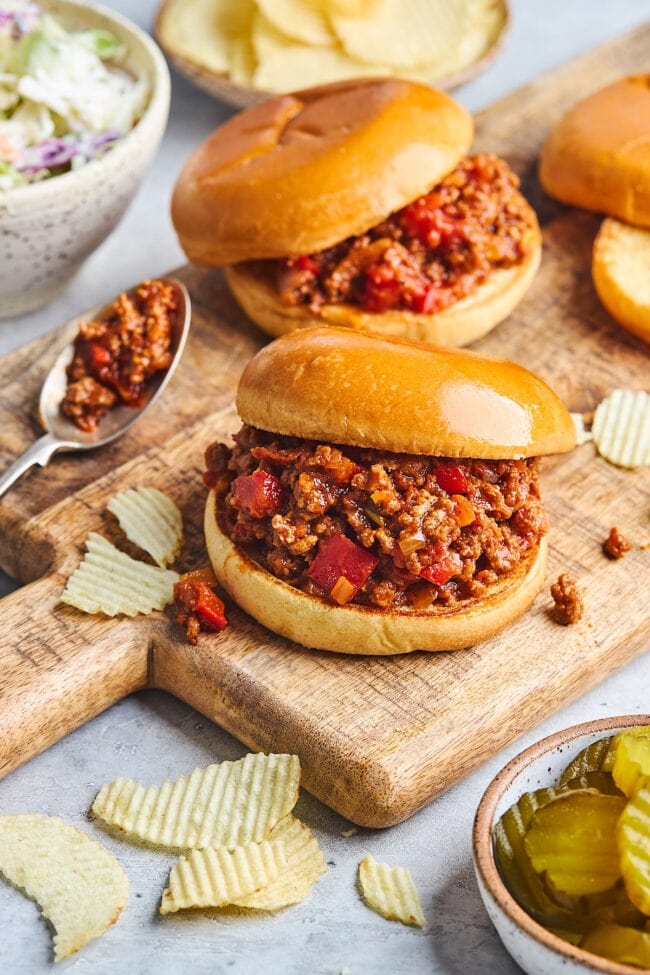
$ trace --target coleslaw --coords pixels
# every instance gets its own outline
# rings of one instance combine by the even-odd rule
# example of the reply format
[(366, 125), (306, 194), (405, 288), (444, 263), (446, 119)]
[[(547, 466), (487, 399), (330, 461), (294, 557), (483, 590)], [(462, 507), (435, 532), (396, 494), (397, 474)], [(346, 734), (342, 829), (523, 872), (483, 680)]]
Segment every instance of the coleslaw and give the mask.
[(146, 77), (137, 77), (121, 68), (127, 51), (110, 31), (96, 29), (70, 31), (31, 0), (0, 0), (0, 192), (76, 169), (101, 156), (129, 132), (141, 116), (149, 99), (149, 85)]

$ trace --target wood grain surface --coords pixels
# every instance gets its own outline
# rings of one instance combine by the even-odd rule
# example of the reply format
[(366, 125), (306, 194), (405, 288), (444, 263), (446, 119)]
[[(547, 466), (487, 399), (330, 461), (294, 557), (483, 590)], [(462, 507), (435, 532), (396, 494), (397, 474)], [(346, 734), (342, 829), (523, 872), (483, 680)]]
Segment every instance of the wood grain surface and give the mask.
[[(231, 405), (239, 371), (266, 338), (245, 320), (225, 290), (221, 272), (184, 268), (178, 274), (193, 294), (193, 326), (183, 361), (155, 411), (112, 446), (85, 457), (61, 456), (22, 479), (0, 502), (0, 566), (27, 585), (1, 600), (3, 642), (0, 647), (0, 774), (5, 774), (124, 695), (147, 686), (165, 689), (185, 700), (254, 749), (298, 752), (306, 788), (358, 824), (383, 827), (404, 819), (512, 739), (650, 646), (650, 550), (650, 478), (647, 470), (622, 471), (597, 458), (591, 444), (544, 463), (543, 490), (551, 524), (549, 580), (569, 570), (584, 591), (586, 614), (577, 626), (563, 628), (551, 622), (548, 586), (525, 617), (494, 641), (465, 651), (384, 658), (350, 657), (306, 650), (272, 635), (232, 605), (226, 605), (231, 625), (220, 635), (203, 635), (197, 647), (187, 646), (171, 612), (128, 620), (86, 616), (58, 602), (65, 580), (80, 559), (89, 529), (123, 542), (105, 503), (116, 490), (148, 484), (166, 491), (183, 509), (187, 539), (178, 564), (182, 570), (206, 563), (201, 524), (205, 492), (201, 482), (203, 448), (213, 439), (229, 436), (239, 425)], [(505, 156), (521, 176), (524, 191), (539, 212), (544, 238), (543, 265), (528, 295), (512, 317), (477, 345), (478, 349), (517, 360), (551, 383), (573, 411), (590, 412), (603, 395), (618, 387), (641, 389), (649, 386), (647, 347), (617, 327), (597, 301), (590, 279), (590, 250), (599, 221), (596, 216), (563, 207), (543, 196), (535, 177), (535, 160), (548, 127), (580, 96), (620, 74), (646, 70), (650, 26), (539, 80), (479, 115), (477, 145)], [(55, 332), (0, 360), (0, 468), (8, 465), (39, 433), (34, 413), (40, 383), (66, 335)], [(617, 563), (605, 559), (600, 546), (614, 523), (636, 543), (633, 551)]]

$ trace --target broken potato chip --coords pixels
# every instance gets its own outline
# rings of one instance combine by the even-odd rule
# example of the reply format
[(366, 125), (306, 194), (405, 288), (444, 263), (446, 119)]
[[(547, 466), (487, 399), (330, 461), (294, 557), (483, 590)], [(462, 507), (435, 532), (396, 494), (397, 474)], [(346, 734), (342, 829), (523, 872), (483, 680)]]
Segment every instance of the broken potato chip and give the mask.
[(279, 910), (303, 901), (311, 894), (312, 886), (327, 870), (326, 862), (318, 842), (309, 829), (301, 822), (292, 816), (286, 816), (270, 831), (269, 838), (271, 842), (283, 842), (287, 860), (286, 866), (279, 877), (273, 882), (255, 892), (232, 900), (231, 904), (250, 909), (272, 911)]
[(366, 904), (388, 920), (397, 920), (407, 925), (425, 927), (425, 921), (418, 894), (409, 870), (402, 867), (392, 868), (385, 864), (375, 861), (371, 855), (367, 855), (360, 863), (358, 874), (361, 893)]
[(129, 885), (127, 874), (111, 854), (88, 836), (58, 818), (35, 813), (0, 816), (0, 872), (12, 883), (40, 905), (42, 913), (54, 927), (54, 952), (56, 962), (71, 955), (114, 924), (128, 901)]
[(120, 778), (102, 787), (92, 807), (92, 812), (109, 824), (154, 845), (184, 849), (224, 846), (231, 849), (265, 839), (273, 826), (293, 809), (298, 797), (301, 765), (297, 756), (282, 754), (251, 754), (238, 761), (216, 764), (196, 769), (188, 776), (147, 788), (132, 779)]
[(183, 539), (183, 528), (181, 512), (173, 501), (161, 491), (150, 487), (140, 487), (121, 492), (111, 498), (106, 508), (117, 517), (120, 526), (129, 540), (153, 558), (160, 567), (164, 568), (173, 563), (180, 551)]
[(173, 585), (180, 578), (176, 572), (149, 565), (134, 559), (122, 552), (99, 534), (91, 531), (86, 541), (86, 554), (78, 567), (68, 579), (61, 597), (62, 602), (88, 613), (100, 613), (111, 617), (120, 614), (131, 616), (150, 613), (154, 610), (160, 610), (173, 601)]
[(271, 842), (251, 843), (235, 848), (231, 851), (224, 847), (192, 850), (189, 856), (181, 858), (171, 871), (169, 885), (163, 893), (160, 909), (162, 915), (190, 908), (222, 907), (234, 903), (237, 899), (255, 892), (277, 880), (287, 861), (285, 845), (281, 838)]

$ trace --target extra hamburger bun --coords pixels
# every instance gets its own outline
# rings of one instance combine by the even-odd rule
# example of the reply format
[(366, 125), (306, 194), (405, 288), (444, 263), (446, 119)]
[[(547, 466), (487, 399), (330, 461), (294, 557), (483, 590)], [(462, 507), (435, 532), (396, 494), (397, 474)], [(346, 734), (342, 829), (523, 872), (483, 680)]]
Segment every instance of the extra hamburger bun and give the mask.
[(277, 291), (269, 261), (315, 253), (368, 231), (394, 212), (427, 193), (460, 163), (473, 140), (473, 118), (447, 94), (406, 80), (377, 78), (343, 82), (271, 98), (228, 120), (195, 151), (178, 177), (172, 199), (172, 219), (186, 256), (195, 264), (227, 266), (227, 283), (250, 318), (272, 336), (315, 323), (331, 323), (459, 346), (480, 338), (511, 312), (530, 284), (541, 259), (541, 238), (534, 212), (529, 209), (527, 235), (528, 257), (515, 267), (493, 271), (474, 293), (439, 313), (419, 313), (394, 309), (373, 313), (346, 304), (327, 304), (314, 315), (306, 306), (285, 306)]
[(581, 101), (568, 112), (549, 134), (542, 151), (539, 169), (540, 180), (547, 193), (565, 203), (614, 216), (626, 222), (650, 227), (650, 74), (619, 79)]
[(629, 225), (608, 217), (603, 222), (594, 243), (592, 259), (592, 275), (596, 290), (603, 304), (614, 318), (629, 331), (650, 343), (650, 231)]
[[(279, 434), (396, 452), (436, 456), (511, 459), (569, 450), (576, 444), (571, 417), (555, 394), (539, 379), (514, 363), (393, 338), (355, 332), (333, 326), (294, 331), (271, 343), (250, 361), (241, 377), (237, 398), (238, 411), (245, 423)], [(427, 610), (401, 609), (384, 610), (350, 603), (341, 607), (286, 584), (269, 573), (230, 540), (219, 513), (225, 497), (212, 490), (205, 510), (205, 533), (209, 556), (219, 581), (241, 607), (269, 629), (306, 646), (356, 654), (382, 654), (459, 649), (490, 638), (521, 615), (533, 601), (544, 580), (547, 546), (544, 538), (513, 571), (501, 577), (481, 598), (471, 598), (452, 608), (434, 604)]]

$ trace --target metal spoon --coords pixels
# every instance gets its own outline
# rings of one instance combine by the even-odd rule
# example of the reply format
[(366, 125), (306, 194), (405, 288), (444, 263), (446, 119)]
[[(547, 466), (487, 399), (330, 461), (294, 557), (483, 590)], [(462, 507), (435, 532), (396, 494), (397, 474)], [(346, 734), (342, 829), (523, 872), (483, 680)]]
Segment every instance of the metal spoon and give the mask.
[[(173, 359), (167, 370), (156, 374), (147, 381), (143, 402), (136, 408), (123, 405), (114, 408), (102, 417), (96, 429), (90, 433), (82, 431), (60, 412), (60, 407), (67, 385), (66, 369), (73, 357), (73, 343), (68, 344), (60, 353), (42, 385), (39, 403), (39, 419), (46, 433), (28, 448), (0, 477), (0, 497), (27, 470), (35, 465), (45, 466), (56, 451), (82, 451), (94, 449), (110, 443), (131, 427), (153, 403), (163, 390), (170, 379), (180, 359), (189, 330), (191, 315), (191, 304), (189, 295), (184, 285), (175, 279), (167, 277), (167, 282), (173, 285), (179, 294), (179, 308), (171, 344)], [(108, 306), (100, 305), (72, 319), (65, 327), (71, 330), (83, 319), (91, 319)]]

